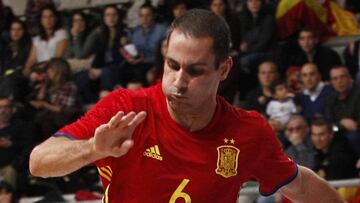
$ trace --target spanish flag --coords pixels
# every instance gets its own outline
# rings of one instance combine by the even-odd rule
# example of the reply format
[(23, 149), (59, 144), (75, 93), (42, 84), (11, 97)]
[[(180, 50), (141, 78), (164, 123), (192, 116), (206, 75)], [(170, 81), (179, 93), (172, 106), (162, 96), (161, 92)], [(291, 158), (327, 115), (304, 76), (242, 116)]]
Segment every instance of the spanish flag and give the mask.
[(276, 16), (280, 38), (286, 38), (294, 34), (299, 30), (305, 27), (314, 30), (321, 41), (322, 41), (334, 36), (353, 35), (360, 34), (360, 31), (354, 15), (350, 12), (343, 9), (341, 7), (331, 0), (324, 0), (321, 2), (318, 0), (281, 0), (277, 9)]

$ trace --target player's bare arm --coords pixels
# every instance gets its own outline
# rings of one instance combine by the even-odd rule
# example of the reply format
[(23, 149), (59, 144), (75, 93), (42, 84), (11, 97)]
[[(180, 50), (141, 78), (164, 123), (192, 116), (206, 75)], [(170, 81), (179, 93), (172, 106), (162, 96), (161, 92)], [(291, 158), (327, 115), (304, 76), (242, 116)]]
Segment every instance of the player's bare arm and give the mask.
[(133, 146), (132, 135), (136, 127), (143, 121), (147, 114), (143, 111), (136, 114), (135, 112), (131, 112), (126, 115), (122, 112), (118, 112), (115, 116), (112, 117), (108, 123), (101, 125), (96, 129), (94, 137), (87, 140), (71, 140), (65, 137), (51, 137), (36, 147), (35, 147), (30, 156), (30, 171), (34, 176), (49, 177), (63, 176), (75, 171), (84, 166), (97, 160), (111, 156), (115, 157), (119, 157), (127, 153), (129, 149)]
[(301, 166), (298, 166), (299, 172), (296, 178), (292, 182), (287, 185), (283, 186), (280, 191), (283, 195), (295, 202), (300, 203), (304, 202), (309, 203), (342, 203), (344, 202), (339, 196), (333, 188), (323, 179), (318, 176), (311, 170)]

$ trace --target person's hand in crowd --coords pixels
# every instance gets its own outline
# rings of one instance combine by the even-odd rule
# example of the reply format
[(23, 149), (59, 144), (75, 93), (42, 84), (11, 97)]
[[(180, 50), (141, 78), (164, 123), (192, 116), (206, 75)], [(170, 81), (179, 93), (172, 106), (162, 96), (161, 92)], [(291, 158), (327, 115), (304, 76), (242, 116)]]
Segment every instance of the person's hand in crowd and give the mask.
[(265, 104), (267, 100), (265, 96), (262, 96), (258, 97), (258, 103), (262, 105), (264, 105)]
[(145, 57), (142, 55), (141, 55), (137, 58), (131, 59), (129, 62), (129, 63), (134, 65), (137, 64), (144, 62)]
[(97, 68), (90, 68), (88, 72), (89, 76), (89, 77), (91, 80), (95, 80), (99, 78), (102, 72), (102, 70)]
[(248, 43), (244, 42), (243, 41), (240, 45), (240, 50), (241, 52), (245, 52), (248, 51)]
[(30, 103), (34, 108), (39, 109), (44, 108), (45, 102), (46, 101), (38, 100), (32, 100), (34, 101), (30, 101)]
[(283, 125), (278, 121), (274, 119), (269, 119), (268, 122), (273, 129), (277, 132), (282, 131), (284, 129), (284, 125)]
[(229, 55), (233, 57), (238, 56), (239, 55), (239, 51), (238, 51), (234, 49), (231, 50)]
[(326, 174), (324, 170), (322, 169), (321, 169), (317, 171), (317, 174), (321, 177), (325, 179)]
[(360, 169), (360, 157), (357, 161), (356, 166), (357, 169)]
[(346, 128), (347, 130), (352, 131), (356, 131), (357, 129), (357, 123), (352, 119), (348, 118), (344, 118), (340, 120), (340, 124)]
[(126, 115), (121, 111), (111, 118), (109, 122), (98, 127), (95, 131), (94, 137), (89, 140), (93, 146), (94, 153), (99, 155), (99, 157), (109, 157), (107, 156), (119, 157), (126, 154), (133, 145), (133, 141), (131, 139), (133, 133), (136, 127), (144, 120), (146, 116), (146, 112), (142, 111), (138, 113), (130, 112)]
[(12, 145), (12, 141), (9, 139), (5, 137), (0, 137), (0, 147), (3, 148), (7, 148), (11, 146)]

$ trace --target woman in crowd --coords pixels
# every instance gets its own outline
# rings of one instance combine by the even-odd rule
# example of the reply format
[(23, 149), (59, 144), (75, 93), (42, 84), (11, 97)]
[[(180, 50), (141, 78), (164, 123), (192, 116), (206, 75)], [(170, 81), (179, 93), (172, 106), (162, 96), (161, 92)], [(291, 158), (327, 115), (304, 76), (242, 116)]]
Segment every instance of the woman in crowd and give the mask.
[(114, 85), (118, 82), (118, 75), (119, 67), (123, 60), (118, 50), (120, 45), (120, 41), (126, 38), (127, 33), (125, 31), (125, 27), (121, 21), (120, 14), (116, 6), (110, 5), (104, 8), (103, 17), (103, 22), (101, 26), (94, 30), (92, 34), (96, 35), (96, 52), (95, 57), (90, 69), (82, 72), (76, 77), (76, 83), (83, 98), (85, 103), (92, 103), (97, 101), (99, 94), (102, 95), (106, 94), (109, 90), (113, 89)]
[(55, 132), (59, 128), (74, 120), (78, 116), (79, 110), (78, 111), (79, 103), (77, 92), (77, 88), (74, 82), (69, 64), (64, 59), (53, 59), (47, 64), (46, 73), (47, 77), (44, 83), (40, 84), (37, 88), (37, 95), (30, 103), (34, 108), (38, 110), (36, 113), (35, 120), (41, 127), (43, 136), (48, 136)]
[(61, 58), (64, 56), (67, 44), (67, 34), (65, 30), (61, 28), (61, 21), (60, 16), (57, 10), (52, 6), (45, 6), (41, 11), (41, 21), (39, 31), (39, 35), (33, 38), (33, 45), (28, 59), (23, 72), (24, 76), (29, 76), (31, 67), (36, 63), (47, 61), (53, 58)]
[(21, 70), (26, 62), (27, 59), (30, 52), (31, 46), (31, 39), (26, 30), (24, 22), (18, 19), (12, 21), (10, 27), (10, 33), (9, 37), (5, 42), (5, 47), (2, 55), (3, 57), (1, 61), (2, 62), (1, 67), (1, 74), (9, 73), (16, 71)]

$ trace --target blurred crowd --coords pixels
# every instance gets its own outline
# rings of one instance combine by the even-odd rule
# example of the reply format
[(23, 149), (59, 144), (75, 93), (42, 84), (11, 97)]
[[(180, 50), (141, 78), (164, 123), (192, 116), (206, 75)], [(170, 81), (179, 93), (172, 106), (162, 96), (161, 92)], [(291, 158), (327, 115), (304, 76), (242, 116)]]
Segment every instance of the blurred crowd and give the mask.
[[(25, 16), (15, 16), (11, 7), (6, 6), (0, 1), (0, 192), (0, 202), (14, 202), (21, 197), (82, 191), (101, 191), (96, 169), (89, 167), (69, 176), (47, 180), (31, 177), (28, 171), (28, 158), (30, 150), (38, 143), (46, 139), (63, 126), (77, 119), (95, 103), (116, 88), (126, 88), (135, 90), (161, 82), (166, 53), (166, 31), (172, 20), (192, 8), (208, 9), (220, 16), (228, 23), (232, 35), (231, 50), (234, 65), (227, 79), (220, 85), (219, 94), (235, 105), (248, 110), (255, 110), (262, 114), (274, 129), (286, 153), (299, 164), (309, 167), (327, 180), (354, 178), (359, 176), (360, 160), (360, 88), (360, 48), (358, 18), (360, 11), (360, 0), (296, 0), (292, 1), (262, 0), (206, 0), (188, 1), (184, 0), (132, 1), (100, 7), (59, 11), (52, 0), (27, 0)], [(328, 39), (343, 35), (352, 35), (352, 39), (343, 51), (338, 51), (323, 45)], [(258, 202), (276, 202), (280, 197), (261, 198)]]

